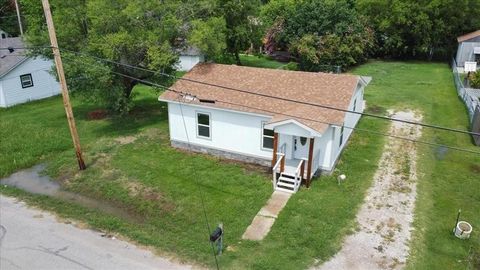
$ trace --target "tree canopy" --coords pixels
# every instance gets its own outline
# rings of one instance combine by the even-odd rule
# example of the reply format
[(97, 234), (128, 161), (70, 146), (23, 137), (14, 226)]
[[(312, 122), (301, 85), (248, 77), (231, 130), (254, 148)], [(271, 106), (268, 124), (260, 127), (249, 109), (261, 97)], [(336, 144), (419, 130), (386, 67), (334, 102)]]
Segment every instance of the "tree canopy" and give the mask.
[(370, 27), (374, 28), (377, 45), (377, 55), (399, 58), (436, 59), (448, 59), (454, 52), (457, 46), (456, 37), (469, 32), (480, 29), (480, 0), (392, 0), (388, 1), (380, 0), (357, 0), (357, 6), (360, 13), (367, 18)]
[(287, 49), (297, 56), (301, 70), (315, 71), (329, 69), (333, 66), (339, 66), (346, 67), (360, 63), (367, 59), (373, 47), (373, 32), (366, 25), (365, 21), (358, 15), (353, 1), (343, 0), (305, 0), (296, 2), (287, 0), (271, 0), (264, 8), (262, 14), (266, 21), (272, 21), (275, 28), (275, 34), (267, 37), (275, 40), (277, 47)]

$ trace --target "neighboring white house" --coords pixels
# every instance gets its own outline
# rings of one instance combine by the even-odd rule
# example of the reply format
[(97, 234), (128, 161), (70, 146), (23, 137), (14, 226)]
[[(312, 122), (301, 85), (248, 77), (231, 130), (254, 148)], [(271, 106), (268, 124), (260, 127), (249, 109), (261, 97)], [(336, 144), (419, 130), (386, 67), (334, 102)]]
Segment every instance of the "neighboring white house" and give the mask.
[(9, 37), (9, 34), (6, 32), (0, 29), (0, 39), (5, 39)]
[(179, 51), (179, 62), (176, 66), (178, 70), (183, 71), (189, 71), (197, 64), (205, 61), (205, 59), (204, 55), (198, 48), (189, 46), (184, 49), (180, 50)]
[[(272, 167), (274, 188), (296, 193), (302, 180), (309, 186), (312, 175), (320, 171), (332, 172), (339, 157), (361, 115), (341, 110), (362, 112), (364, 108), (363, 90), (371, 78), (351, 75), (303, 72), (202, 63), (196, 66), (181, 79), (170, 88), (187, 94), (167, 90), (158, 99), (168, 103), (170, 139), (172, 146)], [(319, 104), (340, 109), (334, 110), (306, 104), (307, 103)]]
[(4, 39), (0, 39), (0, 48), (10, 48), (10, 50), (0, 50), (0, 107), (8, 107), (33, 100), (49, 97), (60, 93), (60, 86), (55, 77), (51, 73), (53, 62), (39, 57), (30, 57), (26, 56), (26, 50), (20, 48), (25, 48), (25, 45), (20, 38), (8, 38)]
[(476, 61), (477, 65), (477, 70), (480, 69), (480, 30), (458, 37), (457, 40), (459, 44), (456, 57), (456, 61), (459, 72), (464, 72), (465, 62), (475, 63)]

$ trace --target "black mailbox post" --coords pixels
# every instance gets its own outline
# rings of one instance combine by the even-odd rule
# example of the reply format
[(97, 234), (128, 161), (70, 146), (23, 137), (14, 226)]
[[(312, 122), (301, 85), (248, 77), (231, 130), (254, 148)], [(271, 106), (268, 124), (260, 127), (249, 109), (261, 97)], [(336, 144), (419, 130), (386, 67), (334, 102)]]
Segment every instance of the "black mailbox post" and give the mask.
[(210, 241), (217, 244), (217, 254), (220, 255), (222, 254), (223, 238), (224, 231), (223, 228), (223, 224), (219, 224), (211, 234), (210, 237)]

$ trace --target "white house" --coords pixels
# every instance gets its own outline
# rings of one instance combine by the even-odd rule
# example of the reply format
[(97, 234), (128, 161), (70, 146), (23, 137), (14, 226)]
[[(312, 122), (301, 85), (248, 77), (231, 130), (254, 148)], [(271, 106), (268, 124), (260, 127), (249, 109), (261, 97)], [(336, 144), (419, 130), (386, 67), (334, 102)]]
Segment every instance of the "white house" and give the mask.
[(480, 30), (458, 37), (457, 40), (459, 44), (457, 52), (456, 59), (457, 66), (460, 72), (464, 72), (465, 64), (467, 62), (473, 63), (477, 62), (477, 70), (480, 69)]
[(11, 48), (8, 50), (0, 50), (0, 107), (8, 107), (33, 100), (49, 97), (60, 93), (60, 86), (55, 77), (51, 73), (53, 62), (39, 57), (27, 57), (25, 48), (25, 45), (20, 38), (8, 38), (4, 39), (0, 39), (0, 48)]
[(179, 61), (176, 67), (179, 71), (187, 71), (191, 70), (196, 64), (206, 61), (204, 55), (198, 48), (189, 46), (185, 48), (178, 51), (179, 55)]
[[(203, 63), (196, 66), (182, 78), (188, 80), (179, 80), (158, 98), (168, 104), (170, 138), (172, 146), (272, 167), (274, 188), (295, 193), (303, 180), (308, 187), (313, 175), (320, 171), (332, 172), (339, 156), (361, 115), (346, 111), (362, 112), (364, 108), (363, 90), (371, 78), (351, 75), (303, 72)], [(328, 109), (306, 103), (333, 107), (341, 110)]]
[(5, 39), (9, 37), (9, 34), (1, 29), (0, 30), (0, 39)]

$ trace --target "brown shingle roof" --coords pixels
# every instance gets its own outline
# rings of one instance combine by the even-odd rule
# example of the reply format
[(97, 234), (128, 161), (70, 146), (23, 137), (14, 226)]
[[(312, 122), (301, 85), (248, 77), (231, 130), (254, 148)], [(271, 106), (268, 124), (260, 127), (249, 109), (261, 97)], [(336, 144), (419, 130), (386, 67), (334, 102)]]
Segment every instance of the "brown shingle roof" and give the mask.
[[(269, 69), (246, 67), (241, 66), (204, 63), (196, 65), (189, 73), (185, 74), (183, 78), (267, 95), (300, 101), (325, 105), (344, 109), (348, 109), (349, 104), (359, 81), (359, 76), (342, 74), (342, 75)], [(327, 128), (327, 124), (301, 119), (306, 118), (334, 124), (342, 124), (345, 116), (344, 112), (301, 104), (291, 101), (287, 101), (229, 90), (216, 86), (206, 85), (184, 80), (178, 80), (170, 89), (189, 93), (196, 96), (200, 99), (216, 100), (215, 104), (209, 103), (201, 103), (197, 100), (191, 102), (205, 106), (222, 108), (255, 113), (272, 116), (271, 123), (289, 119), (294, 119), (321, 133)], [(158, 99), (168, 101), (180, 101), (180, 94), (170, 91), (165, 91)], [(239, 104), (239, 105), (228, 104), (229, 102)]]
[(461, 36), (457, 38), (457, 40), (459, 43), (475, 38), (480, 36), (480, 30), (478, 30), (473, 32), (472, 32)]
[(0, 51), (0, 77), (2, 77), (12, 70), (14, 68), (27, 59), (26, 52), (24, 49), (17, 49), (25, 47), (25, 45), (21, 39), (22, 38), (12, 38), (0, 39), (0, 47), (3, 48), (10, 48), (8, 47), (17, 48), (12, 53), (5, 49)]

